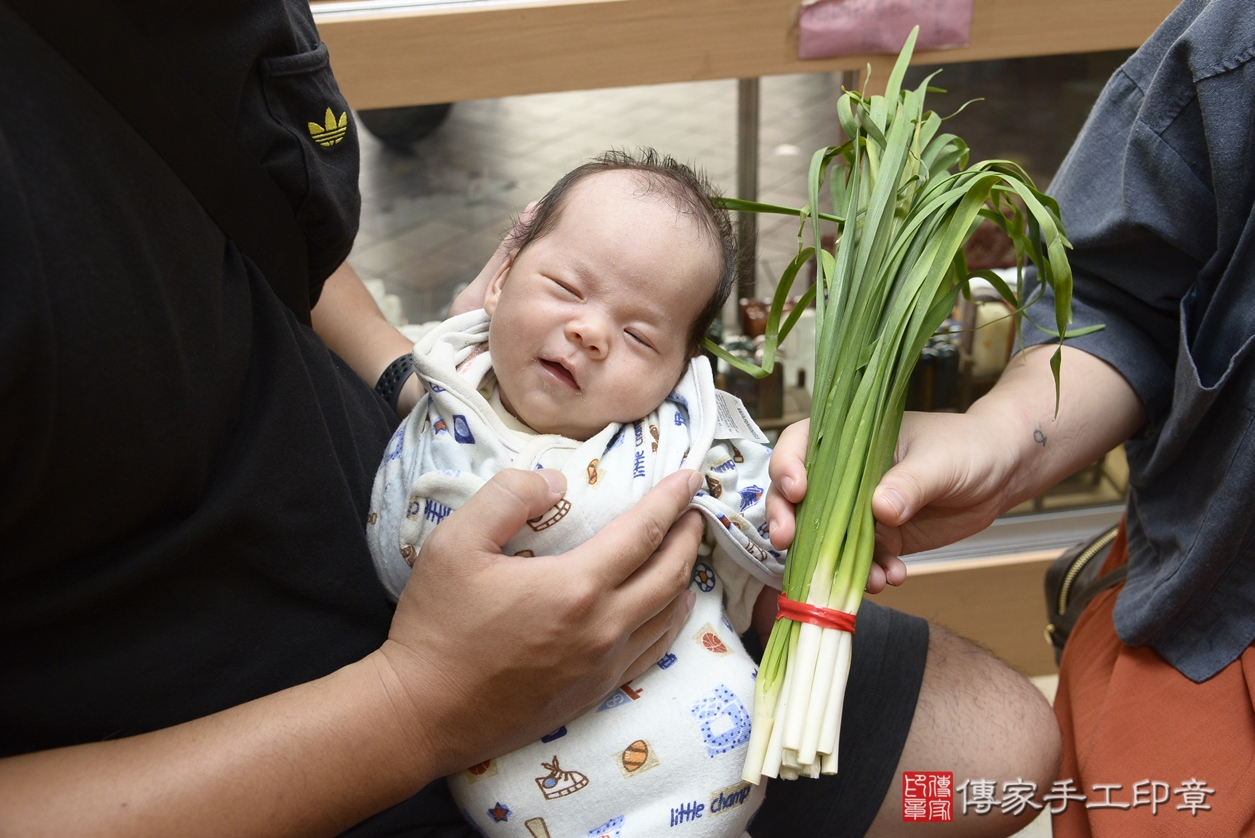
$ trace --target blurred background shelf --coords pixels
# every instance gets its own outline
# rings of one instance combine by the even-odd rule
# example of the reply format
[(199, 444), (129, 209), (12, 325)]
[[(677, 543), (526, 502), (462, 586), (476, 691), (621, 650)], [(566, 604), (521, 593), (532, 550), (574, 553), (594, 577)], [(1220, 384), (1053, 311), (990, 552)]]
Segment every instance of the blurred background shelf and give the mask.
[[(797, 0), (548, 0), (544, 2), (313, 2), (311, 6), (343, 92), (355, 109), (451, 102), (546, 92), (818, 72), (860, 71), (870, 62), (875, 77), (884, 78), (892, 58), (875, 54), (805, 62), (797, 58)], [(1176, 5), (1172, 0), (974, 0), (970, 46), (960, 49), (918, 53), (916, 63), (921, 65), (1136, 48)]]

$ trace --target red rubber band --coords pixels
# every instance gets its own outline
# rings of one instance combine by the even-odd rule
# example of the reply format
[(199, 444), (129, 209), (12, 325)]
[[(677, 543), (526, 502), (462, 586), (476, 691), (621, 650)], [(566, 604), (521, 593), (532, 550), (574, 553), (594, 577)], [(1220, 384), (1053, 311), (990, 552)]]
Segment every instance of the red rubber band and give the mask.
[(778, 599), (778, 609), (777, 620), (786, 618), (823, 627), (851, 633), (855, 632), (856, 615), (835, 609), (825, 608), (805, 603), (800, 603), (789, 599), (782, 593)]

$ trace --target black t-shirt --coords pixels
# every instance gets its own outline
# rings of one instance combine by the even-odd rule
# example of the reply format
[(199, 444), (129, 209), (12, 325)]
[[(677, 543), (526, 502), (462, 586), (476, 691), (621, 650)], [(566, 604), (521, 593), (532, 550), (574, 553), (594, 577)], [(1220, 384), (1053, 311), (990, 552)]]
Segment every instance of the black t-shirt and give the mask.
[[(385, 639), (392, 612), (374, 572), (363, 533), (372, 477), (396, 418), (380, 398), (288, 311), (162, 160), (96, 91), (4, 4), (0, 4), (0, 510), (0, 756), (137, 734), (189, 720), (322, 676), (373, 651)], [(221, 0), (196, 6), (153, 0), (113, 0), (270, 174), (289, 199), (307, 238), (311, 297), (346, 255), (356, 234), (359, 207), (357, 129), (336, 84), (304, 0)], [(469, 834), (440, 781), (353, 831), (355, 835), (461, 836)], [(344, 135), (316, 136), (310, 124), (327, 130), (327, 114)]]
[[(0, 755), (130, 735), (193, 719), (325, 674), (374, 650), (384, 637), (392, 614), (374, 574), (362, 533), (371, 480), (394, 420), (381, 400), (282, 306), (263, 278), (224, 237), (167, 166), (93, 88), (7, 8), (0, 3), (0, 484)], [(313, 291), (346, 255), (357, 228), (357, 135), (350, 119), (344, 140), (328, 147), (315, 142), (308, 125), (346, 112), (304, 1), (184, 4), (144, 0), (121, 4), (126, 14), (185, 71), (201, 99), (231, 128), (288, 195), (307, 235)]]

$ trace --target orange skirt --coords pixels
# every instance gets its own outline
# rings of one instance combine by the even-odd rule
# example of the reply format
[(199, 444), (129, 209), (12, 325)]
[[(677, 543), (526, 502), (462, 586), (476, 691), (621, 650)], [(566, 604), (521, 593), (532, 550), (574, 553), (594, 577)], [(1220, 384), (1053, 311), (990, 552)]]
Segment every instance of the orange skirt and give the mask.
[[(1052, 822), (1054, 838), (1091, 838), (1171, 836), (1255, 836), (1255, 643), (1221, 672), (1199, 685), (1187, 679), (1149, 647), (1131, 647), (1120, 642), (1111, 617), (1120, 586), (1096, 596), (1081, 616), (1066, 644), (1054, 707), (1063, 735), (1063, 760), (1051, 803), (1056, 811)], [(1122, 526), (1103, 571), (1127, 562), (1127, 546)], [(1086, 799), (1065, 799), (1069, 791)]]

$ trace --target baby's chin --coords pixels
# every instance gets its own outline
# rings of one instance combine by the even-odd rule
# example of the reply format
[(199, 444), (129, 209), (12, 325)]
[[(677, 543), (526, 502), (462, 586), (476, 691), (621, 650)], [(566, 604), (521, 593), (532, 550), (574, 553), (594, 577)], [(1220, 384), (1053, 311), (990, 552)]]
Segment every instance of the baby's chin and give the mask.
[(560, 410), (555, 404), (529, 404), (525, 398), (516, 404), (510, 397), (506, 386), (498, 379), (502, 404), (509, 413), (536, 433), (557, 435), (582, 442), (592, 438), (612, 424), (627, 424), (637, 421), (650, 413), (643, 409), (640, 414), (630, 418), (608, 415), (591, 417), (581, 411), (577, 421), (569, 421), (573, 410)]
[(517, 417), (539, 434), (552, 434), (579, 441), (586, 441), (597, 434), (611, 423), (607, 422), (595, 428), (586, 425), (574, 426), (565, 423), (551, 424), (540, 422), (533, 422), (521, 417)]
[(507, 411), (516, 419), (538, 434), (546, 434), (557, 435), (580, 441), (585, 441), (595, 435), (599, 429), (590, 431), (587, 425), (577, 426), (567, 422), (556, 421), (556, 417), (535, 415), (529, 411), (521, 410), (506, 400), (503, 392), (502, 402)]
[(538, 433), (559, 435), (571, 439), (579, 441), (586, 441), (599, 433), (612, 424), (628, 424), (637, 419), (623, 420), (608, 417), (603, 419), (599, 417), (576, 424), (558, 421), (532, 421), (521, 415), (515, 414), (519, 420)]

